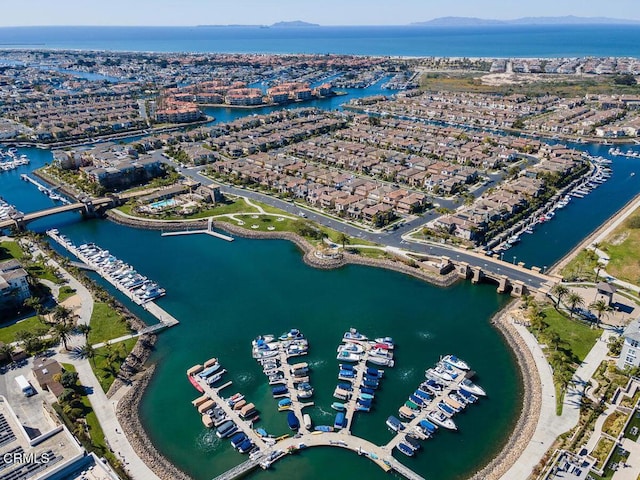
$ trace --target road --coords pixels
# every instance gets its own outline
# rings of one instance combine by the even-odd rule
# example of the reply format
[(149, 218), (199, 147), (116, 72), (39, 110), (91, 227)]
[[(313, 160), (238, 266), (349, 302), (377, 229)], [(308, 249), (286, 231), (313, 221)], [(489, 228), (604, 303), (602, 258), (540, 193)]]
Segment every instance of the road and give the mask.
[[(537, 289), (550, 280), (549, 277), (501, 260), (445, 244), (427, 243), (421, 243), (405, 240), (404, 236), (441, 215), (433, 209), (421, 215), (405, 221), (397, 229), (389, 231), (373, 231), (365, 230), (297, 204), (255, 191), (221, 184), (221, 193), (245, 197), (282, 210), (292, 215), (299, 215), (302, 211), (308, 219), (353, 237), (415, 253), (437, 256), (446, 256), (456, 263), (463, 262), (482, 268), (486, 272), (498, 275), (506, 275), (512, 280), (522, 281), (528, 287)], [(165, 157), (158, 151), (153, 155), (165, 163), (173, 166), (183, 175), (189, 177), (198, 182), (211, 182), (212, 180), (201, 173), (206, 166), (191, 167), (183, 168), (172, 160)], [(491, 175), (491, 183), (482, 186), (474, 191), (474, 196), (479, 196), (495, 182), (503, 178), (501, 173)], [(439, 199), (439, 206), (453, 210), (460, 205), (453, 200)]]

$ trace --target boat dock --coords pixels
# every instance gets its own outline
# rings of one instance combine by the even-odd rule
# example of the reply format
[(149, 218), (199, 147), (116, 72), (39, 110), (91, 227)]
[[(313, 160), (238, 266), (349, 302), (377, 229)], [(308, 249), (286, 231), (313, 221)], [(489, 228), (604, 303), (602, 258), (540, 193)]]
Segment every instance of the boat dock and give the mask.
[(180, 236), (198, 234), (204, 234), (212, 236), (229, 242), (234, 241), (234, 238), (220, 233), (213, 230), (213, 222), (211, 218), (208, 221), (207, 229), (201, 230), (171, 231), (173, 232), (164, 232), (160, 235), (164, 237), (173, 236)]
[(50, 238), (75, 256), (81, 261), (85, 268), (91, 269), (100, 275), (104, 279), (129, 298), (135, 303), (141, 306), (159, 320), (158, 324), (147, 327), (138, 333), (149, 333), (154, 332), (177, 325), (179, 321), (152, 301), (144, 302), (130, 291), (107, 275), (100, 269), (93, 266), (89, 260), (73, 245), (64, 241), (58, 234), (50, 230), (46, 232)]
[(57, 200), (65, 204), (70, 204), (70, 201), (64, 197), (56, 193), (53, 188), (48, 187), (45, 185), (32, 178), (26, 174), (21, 174), (20, 176), (22, 180), (26, 181), (32, 184), (37, 187), (39, 191), (43, 193), (53, 200)]
[[(211, 387), (206, 380), (199, 377), (196, 372), (201, 371), (204, 367), (197, 365), (188, 370), (189, 379), (204, 395), (203, 399), (207, 397), (223, 410), (225, 416), (229, 419), (254, 443), (255, 447), (248, 460), (217, 476), (212, 480), (232, 480), (242, 477), (259, 466), (266, 469), (288, 453), (291, 454), (311, 447), (322, 446), (345, 448), (369, 459), (386, 472), (393, 470), (410, 480), (425, 480), (421, 476), (392, 457), (392, 450), (387, 446), (378, 446), (365, 439), (351, 435), (347, 428), (332, 432), (307, 430), (301, 422), (300, 428), (295, 436), (288, 435), (263, 437), (254, 430), (252, 422), (241, 417), (240, 412), (231, 406), (228, 398), (223, 397), (221, 391), (231, 385), (230, 381), (218, 387)], [(302, 419), (302, 409), (313, 404), (297, 398), (291, 366), (288, 361), (292, 356), (287, 346), (291, 344), (286, 339), (270, 343), (272, 351), (277, 350), (277, 354), (266, 357), (273, 361), (279, 361), (285, 376), (283, 380), (286, 384), (290, 393), (292, 410)]]

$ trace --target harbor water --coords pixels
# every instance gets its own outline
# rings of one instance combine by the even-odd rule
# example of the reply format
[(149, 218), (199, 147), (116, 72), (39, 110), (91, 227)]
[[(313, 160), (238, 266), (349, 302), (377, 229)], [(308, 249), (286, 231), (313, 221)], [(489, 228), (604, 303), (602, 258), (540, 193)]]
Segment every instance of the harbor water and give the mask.
[[(101, 220), (81, 221), (79, 214), (69, 213), (30, 224), (38, 232), (55, 226), (77, 244), (93, 241), (167, 288), (167, 296), (157, 303), (180, 321), (180, 325), (161, 334), (152, 358), (159, 366), (142, 402), (140, 416), (156, 448), (197, 480), (207, 480), (246, 459), (201, 424), (200, 417), (190, 403), (198, 394), (185, 377), (186, 369), (211, 357), (218, 357), (234, 383), (225, 394), (242, 393), (260, 409), (260, 426), (276, 436), (288, 432), (285, 414), (277, 412), (277, 402), (271, 398), (266, 379), (251, 355), (250, 342), (256, 335), (300, 328), (311, 343), (310, 354), (301, 360), (310, 363), (315, 406), (308, 410), (316, 425), (332, 425), (335, 412), (330, 407), (338, 370), (335, 350), (344, 332), (353, 326), (370, 336), (393, 336), (397, 342), (396, 367), (388, 369), (371, 413), (357, 414), (352, 433), (382, 445), (392, 438), (384, 423), (424, 378), (424, 370), (446, 353), (458, 354), (478, 372), (477, 381), (490, 396), (456, 417), (459, 432), (438, 432), (414, 458), (398, 458), (425, 477), (446, 480), (465, 478), (490, 460), (506, 440), (518, 415), (522, 392), (514, 357), (488, 319), (508, 302), (508, 297), (497, 294), (493, 285), (472, 285), (466, 281), (444, 290), (395, 272), (354, 265), (328, 272), (306, 267), (297, 248), (287, 241), (238, 239), (231, 243), (205, 236), (161, 237), (159, 232), (132, 229)], [(615, 157), (611, 179), (583, 199), (576, 199), (505, 255), (505, 261), (514, 256), (528, 264), (551, 265), (639, 191), (640, 159)], [(254, 478), (290, 478), (319, 479), (341, 474), (383, 478), (382, 471), (365, 459), (339, 449), (307, 450), (277, 463), (271, 471), (254, 473)], [(53, 206), (53, 201), (19, 177), (51, 161), (51, 152), (34, 149), (17, 149), (31, 158), (31, 164), (0, 174), (0, 196), (26, 213)], [(576, 145), (594, 154), (608, 156), (605, 147)], [(132, 306), (132, 310), (150, 322), (144, 310)], [(111, 289), (112, 293), (129, 305), (129, 301)]]

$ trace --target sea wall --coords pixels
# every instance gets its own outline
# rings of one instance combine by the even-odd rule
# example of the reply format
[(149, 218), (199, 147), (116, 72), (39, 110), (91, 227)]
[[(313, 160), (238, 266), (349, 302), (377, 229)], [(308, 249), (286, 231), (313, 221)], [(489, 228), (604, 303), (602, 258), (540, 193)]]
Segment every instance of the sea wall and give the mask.
[(502, 334), (515, 356), (520, 370), (523, 389), (521, 408), (520, 413), (512, 432), (502, 449), (484, 468), (473, 475), (470, 480), (498, 480), (515, 464), (526, 448), (536, 429), (541, 410), (542, 387), (535, 361), (531, 352), (525, 342), (514, 327), (511, 312), (514, 308), (519, 308), (520, 302), (510, 305), (494, 316), (492, 323)]
[[(418, 267), (412, 267), (399, 260), (367, 258), (354, 254), (346, 253), (337, 258), (320, 257), (315, 255), (316, 248), (309, 242), (298, 234), (291, 232), (270, 232), (249, 230), (226, 222), (214, 222), (214, 226), (234, 235), (254, 239), (281, 239), (288, 240), (297, 245), (304, 253), (303, 259), (306, 264), (315, 268), (328, 269), (339, 268), (348, 264), (355, 264), (389, 269), (413, 276), (420, 279), (441, 287), (447, 287), (459, 280), (455, 270), (446, 275), (438, 275)], [(165, 221), (126, 216), (116, 211), (108, 211), (106, 217), (117, 223), (137, 228), (173, 231), (178, 230), (203, 229), (207, 227), (208, 220), (182, 221)]]
[(148, 437), (140, 421), (138, 411), (142, 395), (153, 375), (155, 368), (152, 364), (138, 379), (135, 388), (131, 388), (119, 401), (117, 405), (116, 415), (124, 432), (136, 453), (147, 466), (152, 469), (157, 476), (164, 480), (191, 480), (188, 475), (176, 467), (157, 451)]

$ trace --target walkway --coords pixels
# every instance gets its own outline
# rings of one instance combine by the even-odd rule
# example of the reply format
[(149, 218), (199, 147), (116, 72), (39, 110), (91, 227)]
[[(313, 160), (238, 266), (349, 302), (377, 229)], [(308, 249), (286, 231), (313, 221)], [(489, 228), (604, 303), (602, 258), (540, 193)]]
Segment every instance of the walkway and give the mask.
[(536, 429), (526, 448), (514, 465), (500, 479), (507, 480), (527, 478), (533, 469), (551, 446), (559, 435), (569, 430), (577, 425), (579, 419), (581, 398), (585, 387), (601, 362), (607, 358), (608, 352), (607, 342), (610, 334), (609, 330), (605, 330), (585, 359), (576, 371), (564, 398), (562, 415), (556, 416), (556, 397), (552, 371), (540, 346), (533, 335), (522, 325), (514, 324), (514, 326), (529, 348), (535, 361), (542, 387), (541, 409)]
[[(81, 360), (75, 359), (70, 353), (58, 353), (54, 356), (58, 361), (74, 365), (78, 373), (81, 384), (87, 387), (91, 390), (89, 398), (105, 436), (105, 441), (124, 463), (126, 469), (134, 480), (161, 480), (155, 474), (137, 455), (125, 435), (115, 415), (117, 400), (109, 400), (103, 390), (94, 374), (88, 359)], [(94, 302), (92, 295), (84, 285), (78, 281), (65, 270), (54, 260), (49, 258), (46, 263), (58, 269), (71, 288), (75, 289), (81, 300), (79, 309), (74, 313), (78, 315), (77, 324), (89, 324), (93, 310)], [(74, 335), (68, 340), (68, 345), (71, 351), (75, 346), (83, 346), (85, 341), (83, 335)], [(46, 258), (48, 257), (35, 245), (30, 242), (26, 242), (33, 248), (36, 255), (41, 254)]]

